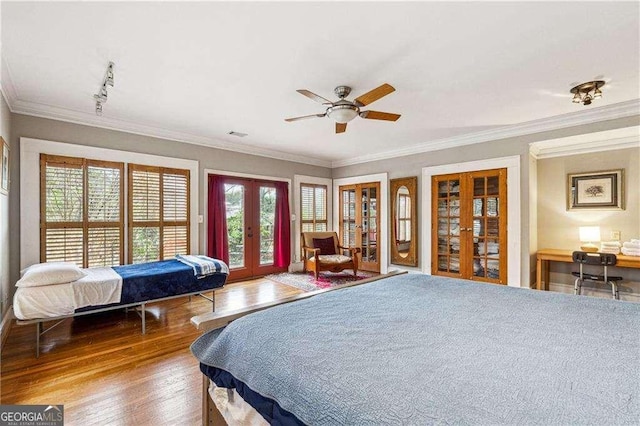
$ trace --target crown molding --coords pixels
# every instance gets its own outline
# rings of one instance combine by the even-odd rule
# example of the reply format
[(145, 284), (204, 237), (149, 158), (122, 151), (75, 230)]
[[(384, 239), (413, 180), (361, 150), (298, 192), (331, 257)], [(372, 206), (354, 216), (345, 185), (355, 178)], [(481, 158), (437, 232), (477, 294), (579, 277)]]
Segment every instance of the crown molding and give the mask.
[(606, 151), (640, 147), (640, 126), (632, 126), (630, 127), (622, 128), (605, 131), (567, 137), (537, 142), (530, 144), (530, 152), (533, 157), (537, 159), (541, 159)]
[(578, 112), (565, 114), (497, 128), (453, 137), (436, 140), (414, 145), (409, 147), (361, 156), (349, 159), (333, 161), (330, 166), (334, 168), (375, 161), (439, 150), (519, 136), (583, 125), (604, 121), (640, 115), (640, 98), (629, 101), (623, 102)]
[[(242, 153), (330, 168), (335, 168), (405, 156), (531, 134), (622, 118), (640, 115), (640, 99), (636, 99), (577, 112), (565, 114), (463, 135), (426, 142), (403, 148), (346, 159), (331, 161), (254, 146), (236, 144), (217, 139), (136, 123), (125, 120), (94, 116), (93, 114), (42, 104), (23, 101), (19, 99), (12, 81), (8, 64), (2, 60), (3, 71), (0, 89), (4, 95), (11, 112), (21, 114), (130, 133)], [(599, 151), (596, 143), (582, 144), (580, 148), (574, 147), (574, 151), (568, 148), (554, 153), (550, 151), (540, 153), (532, 152), (535, 158), (547, 158), (546, 155), (570, 155), (577, 152), (595, 152)], [(607, 144), (607, 149), (618, 149), (637, 146), (631, 141), (618, 141)]]
[(153, 126), (139, 124), (125, 120), (96, 116), (91, 114), (44, 104), (23, 101), (18, 98), (15, 87), (12, 83), (7, 65), (3, 62), (3, 78), (0, 88), (5, 96), (11, 112), (31, 116), (112, 130), (120, 131), (145, 136), (187, 143), (241, 153), (330, 168), (332, 163), (326, 160), (248, 145), (236, 144), (218, 139), (205, 137), (184, 132), (180, 132)]
[(236, 144), (217, 139), (200, 136), (184, 132), (179, 132), (157, 127), (134, 123), (125, 120), (94, 116), (94, 115), (41, 104), (36, 104), (18, 100), (13, 102), (12, 112), (27, 115), (101, 128), (168, 140), (181, 142), (241, 153), (324, 167), (331, 167), (331, 162), (306, 156), (262, 148), (257, 146)]

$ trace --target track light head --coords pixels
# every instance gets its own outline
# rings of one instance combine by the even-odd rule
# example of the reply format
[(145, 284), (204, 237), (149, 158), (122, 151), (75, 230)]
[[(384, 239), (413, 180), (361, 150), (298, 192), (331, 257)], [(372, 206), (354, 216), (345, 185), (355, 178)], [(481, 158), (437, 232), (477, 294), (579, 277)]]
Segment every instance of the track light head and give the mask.
[(107, 86), (114, 87), (114, 68), (115, 64), (110, 61), (108, 65), (101, 85), (97, 94), (94, 94), (93, 97), (96, 101), (96, 115), (101, 116), (102, 112), (103, 104), (107, 102), (108, 96), (107, 90)]

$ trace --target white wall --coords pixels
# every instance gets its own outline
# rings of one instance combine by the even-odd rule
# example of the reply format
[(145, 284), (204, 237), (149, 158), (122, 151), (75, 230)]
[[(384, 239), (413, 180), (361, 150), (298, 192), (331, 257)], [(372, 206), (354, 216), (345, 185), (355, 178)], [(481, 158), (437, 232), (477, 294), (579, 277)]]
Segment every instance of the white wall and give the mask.
[[(0, 320), (4, 315), (10, 304), (10, 297), (12, 293), (12, 289), (9, 270), (10, 260), (9, 256), (10, 250), (10, 239), (9, 198), (8, 194), (4, 194), (0, 193)], [(11, 144), (10, 133), (10, 112), (3, 95), (0, 95), (0, 134), (7, 143)], [(10, 149), (10, 157), (14, 154), (14, 149)], [(10, 185), (10, 191), (16, 189)], [(16, 158), (10, 158), (11, 162)]]

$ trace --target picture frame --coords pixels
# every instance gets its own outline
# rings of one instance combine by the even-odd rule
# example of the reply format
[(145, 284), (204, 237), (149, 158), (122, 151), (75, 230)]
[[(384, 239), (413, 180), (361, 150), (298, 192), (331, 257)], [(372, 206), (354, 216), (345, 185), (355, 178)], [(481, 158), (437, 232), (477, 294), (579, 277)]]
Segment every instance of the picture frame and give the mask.
[(9, 163), (10, 159), (9, 150), (9, 146), (5, 140), (0, 136), (0, 147), (1, 151), (0, 166), (0, 193), (8, 195), (9, 191), (9, 185), (10, 181), (9, 176)]
[(581, 173), (568, 174), (567, 181), (567, 210), (580, 210), (584, 209), (601, 210), (624, 210), (624, 169)]

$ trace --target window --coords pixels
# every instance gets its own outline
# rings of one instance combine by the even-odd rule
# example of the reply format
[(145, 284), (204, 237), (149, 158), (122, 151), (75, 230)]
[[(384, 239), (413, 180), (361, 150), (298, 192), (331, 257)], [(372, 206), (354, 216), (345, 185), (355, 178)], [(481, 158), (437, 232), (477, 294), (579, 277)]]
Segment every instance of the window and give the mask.
[(323, 185), (302, 183), (300, 187), (301, 193), (301, 232), (316, 231), (327, 231), (327, 186)]
[(77, 158), (40, 154), (41, 196), (40, 228), (41, 236), (41, 261), (66, 261), (73, 262), (82, 267), (110, 266), (122, 264), (124, 259), (123, 242), (124, 221), (123, 216), (123, 163), (91, 160)]
[(178, 254), (188, 254), (190, 245), (189, 196), (189, 170), (175, 169), (129, 164), (128, 170), (129, 254), (128, 259), (129, 263), (140, 263), (171, 258)]

